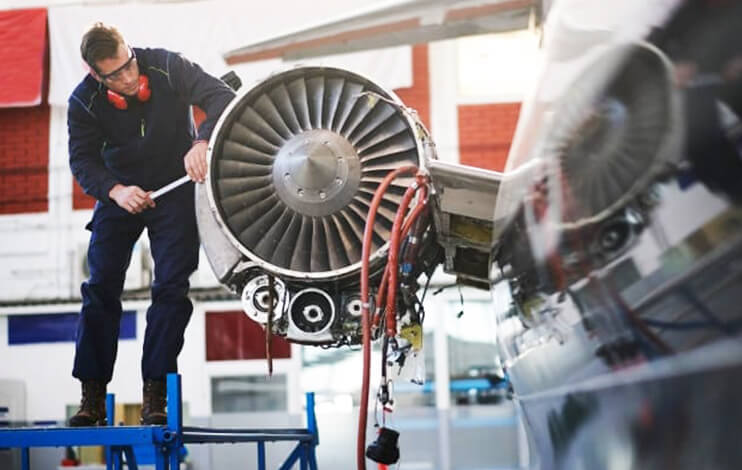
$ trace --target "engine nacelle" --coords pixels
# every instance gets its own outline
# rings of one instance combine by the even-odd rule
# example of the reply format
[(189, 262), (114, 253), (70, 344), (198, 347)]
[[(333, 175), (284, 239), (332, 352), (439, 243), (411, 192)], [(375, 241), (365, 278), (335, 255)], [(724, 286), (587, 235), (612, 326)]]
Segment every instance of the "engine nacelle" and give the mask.
[[(363, 234), (369, 207), (376, 189), (388, 173), (402, 166), (413, 164), (422, 169), (436, 156), (429, 135), (412, 110), (405, 107), (395, 94), (354, 73), (334, 68), (304, 67), (274, 75), (253, 88), (240, 93), (227, 108), (217, 124), (209, 145), (207, 183), (197, 188), (197, 215), (200, 235), (209, 261), (219, 281), (241, 297), (243, 308), (252, 319), (265, 325), (273, 298), (273, 332), (293, 341), (314, 344), (357, 343), (360, 337), (360, 297), (358, 288)], [(393, 220), (404, 192), (414, 179), (408, 177), (395, 180), (383, 199), (375, 220), (370, 269), (377, 279), (385, 261)], [(273, 294), (269, 293), (269, 276), (274, 277)]]

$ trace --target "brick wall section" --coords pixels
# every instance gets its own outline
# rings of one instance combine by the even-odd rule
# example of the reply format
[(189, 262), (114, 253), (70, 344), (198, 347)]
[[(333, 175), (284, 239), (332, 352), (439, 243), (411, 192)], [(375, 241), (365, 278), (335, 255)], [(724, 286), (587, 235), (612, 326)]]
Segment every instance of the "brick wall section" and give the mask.
[(48, 211), (48, 178), (50, 109), (45, 103), (39, 106), (24, 108), (8, 108), (0, 109), (0, 214), (10, 214)]
[(430, 130), (430, 92), (429, 79), (428, 48), (427, 44), (417, 44), (412, 47), (412, 71), (413, 85), (408, 88), (403, 88), (395, 89), (394, 91), (406, 106), (416, 110), (425, 126)]
[(503, 171), (515, 130), (520, 110), (520, 103), (499, 103), (495, 104), (458, 105), (458, 118), (460, 157), (460, 163), (497, 171)]
[(77, 210), (84, 209), (93, 209), (95, 202), (94, 198), (85, 194), (82, 189), (78, 184), (76, 180), (72, 176), (73, 180), (73, 209)]
[(11, 214), (41, 212), (48, 212), (49, 143), (50, 109), (48, 105), (49, 58), (48, 33), (46, 32), (44, 58), (44, 67), (42, 83), (42, 102), (39, 106), (19, 108), (0, 108), (0, 214)]

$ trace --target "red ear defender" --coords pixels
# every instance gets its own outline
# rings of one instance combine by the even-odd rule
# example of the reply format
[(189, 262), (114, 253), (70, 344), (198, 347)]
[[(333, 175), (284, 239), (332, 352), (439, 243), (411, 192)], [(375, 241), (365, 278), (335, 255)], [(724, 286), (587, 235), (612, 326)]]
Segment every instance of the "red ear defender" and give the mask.
[(125, 110), (129, 107), (127, 101), (125, 97), (109, 89), (107, 92), (107, 97), (109, 102), (116, 108), (120, 110)]
[[(136, 96), (138, 101), (145, 102), (149, 100), (151, 96), (151, 90), (149, 86), (149, 81), (147, 75), (140, 74), (138, 79), (139, 83)], [(128, 103), (126, 97), (112, 90), (108, 89), (107, 94), (108, 101), (116, 108), (120, 110), (124, 110), (128, 109)]]
[(151, 96), (151, 90), (149, 86), (149, 80), (146, 75), (140, 74), (139, 77), (139, 85), (137, 95), (138, 100), (141, 102), (145, 102), (149, 100)]

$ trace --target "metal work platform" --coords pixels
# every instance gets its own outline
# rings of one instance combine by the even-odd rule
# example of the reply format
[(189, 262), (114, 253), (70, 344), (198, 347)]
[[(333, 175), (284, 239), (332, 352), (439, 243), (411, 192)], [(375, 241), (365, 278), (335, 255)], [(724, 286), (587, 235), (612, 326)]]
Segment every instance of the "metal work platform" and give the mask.
[(298, 462), (301, 470), (317, 470), (316, 447), (318, 443), (318, 432), (314, 408), (314, 393), (306, 393), (307, 428), (294, 429), (218, 429), (198, 427), (184, 427), (182, 421), (182, 396), (180, 375), (170, 373), (167, 378), (168, 416), (167, 426), (113, 426), (114, 397), (111, 393), (107, 397), (107, 414), (110, 425), (105, 427), (70, 428), (66, 427), (45, 427), (0, 429), (0, 448), (20, 448), (22, 470), (30, 470), (29, 448), (35, 447), (104, 446), (107, 469), (122, 469), (125, 464), (129, 470), (138, 469), (134, 451), (134, 447), (153, 446), (156, 470), (175, 470), (179, 468), (180, 448), (186, 444), (211, 444), (252, 442), (257, 444), (257, 469), (266, 470), (265, 443), (279, 441), (297, 441), (296, 446), (278, 470), (289, 470)]

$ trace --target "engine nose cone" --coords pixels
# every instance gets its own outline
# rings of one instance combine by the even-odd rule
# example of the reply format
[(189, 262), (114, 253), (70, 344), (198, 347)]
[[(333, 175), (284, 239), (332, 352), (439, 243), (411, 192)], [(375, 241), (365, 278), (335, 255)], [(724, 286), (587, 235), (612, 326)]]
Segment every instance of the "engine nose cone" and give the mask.
[(286, 205), (298, 212), (313, 216), (323, 216), (331, 214), (343, 208), (352, 200), (358, 189), (361, 178), (360, 161), (353, 146), (342, 136), (332, 131), (321, 129), (314, 129), (297, 134), (283, 146), (276, 157), (273, 169), (273, 179), (277, 194)]
[(292, 153), (289, 157), (289, 172), (294, 182), (298, 185), (309, 189), (316, 190), (322, 189), (334, 182), (337, 174), (337, 160), (331, 147), (328, 146), (326, 142), (322, 143), (317, 143), (309, 141), (306, 145), (301, 147), (297, 153)]

